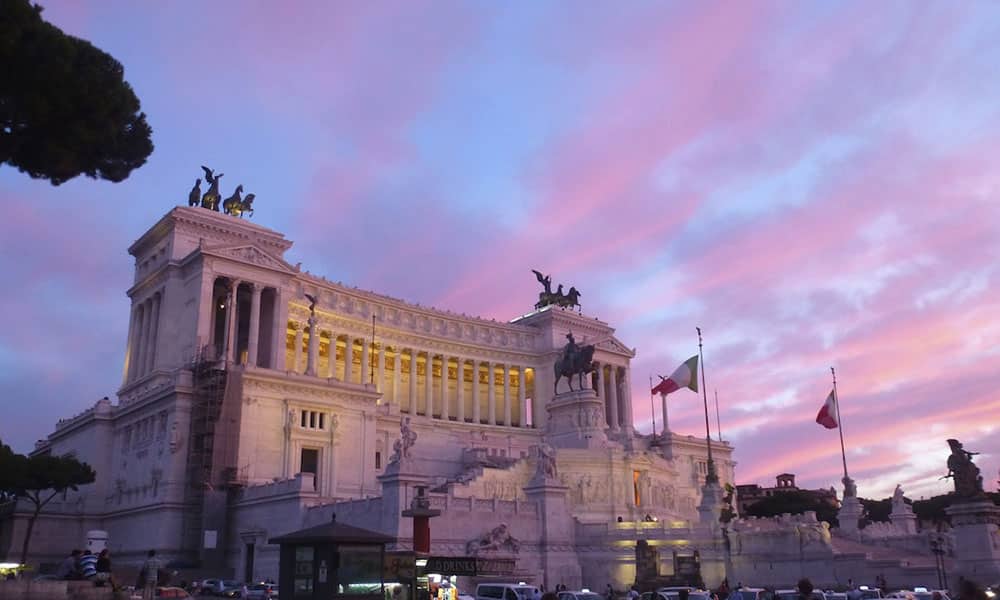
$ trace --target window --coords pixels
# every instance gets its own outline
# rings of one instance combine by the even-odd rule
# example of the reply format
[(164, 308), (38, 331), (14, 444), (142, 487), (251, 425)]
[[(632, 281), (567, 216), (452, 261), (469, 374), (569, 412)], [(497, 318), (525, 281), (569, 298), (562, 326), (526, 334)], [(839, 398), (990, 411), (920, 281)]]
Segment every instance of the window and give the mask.
[(376, 450), (375, 455), (375, 468), (376, 470), (381, 469), (381, 452)]
[(300, 426), (305, 429), (326, 430), (326, 424), (325, 413), (317, 411), (302, 410), (300, 413)]

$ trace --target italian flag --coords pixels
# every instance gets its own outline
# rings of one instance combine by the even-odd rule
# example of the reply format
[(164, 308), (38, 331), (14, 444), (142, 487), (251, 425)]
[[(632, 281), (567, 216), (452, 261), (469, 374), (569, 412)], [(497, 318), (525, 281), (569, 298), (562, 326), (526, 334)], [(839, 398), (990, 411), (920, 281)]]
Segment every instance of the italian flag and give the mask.
[(828, 429), (837, 428), (839, 424), (837, 418), (837, 402), (835, 394), (832, 389), (824, 404), (821, 408), (816, 418), (816, 422)]
[(696, 392), (698, 391), (698, 378), (697, 374), (698, 366), (698, 357), (696, 354), (686, 361), (677, 368), (669, 378), (664, 378), (661, 376), (662, 381), (651, 390), (651, 393), (665, 395), (669, 394), (683, 388), (687, 388)]

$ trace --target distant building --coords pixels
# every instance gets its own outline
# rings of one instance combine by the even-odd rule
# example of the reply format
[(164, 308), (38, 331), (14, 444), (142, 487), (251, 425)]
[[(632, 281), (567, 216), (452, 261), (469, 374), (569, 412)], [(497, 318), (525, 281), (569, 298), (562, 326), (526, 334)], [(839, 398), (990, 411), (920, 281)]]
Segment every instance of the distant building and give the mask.
[(834, 487), (826, 489), (822, 488), (810, 490), (798, 488), (795, 483), (795, 475), (790, 473), (783, 473), (776, 476), (776, 485), (772, 487), (763, 487), (757, 484), (746, 484), (737, 486), (737, 497), (740, 515), (744, 513), (748, 507), (765, 498), (778, 494), (794, 491), (803, 492), (812, 496), (821, 501), (826, 503), (835, 508), (840, 507)]

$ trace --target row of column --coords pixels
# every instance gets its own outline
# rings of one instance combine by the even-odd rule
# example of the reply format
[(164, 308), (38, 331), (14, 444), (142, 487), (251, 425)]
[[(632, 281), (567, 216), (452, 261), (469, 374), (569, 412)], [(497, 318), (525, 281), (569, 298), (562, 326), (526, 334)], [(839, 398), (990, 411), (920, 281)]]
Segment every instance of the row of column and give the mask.
[(157, 291), (148, 298), (133, 305), (129, 329), (128, 348), (124, 381), (127, 383), (146, 375), (154, 369), (156, 356), (156, 346), (159, 329), (159, 317), (163, 291)]
[[(225, 296), (213, 298), (213, 302), (223, 301), (225, 307), (224, 311), (225, 325), (222, 332), (222, 340), (212, 340), (221, 350), (220, 354), (227, 362), (238, 363), (243, 360), (239, 340), (241, 315), (239, 305), (239, 288), (249, 289), (250, 297), (249, 317), (246, 332), (247, 337), (245, 365), (260, 366), (263, 361), (267, 366), (276, 366), (279, 349), (283, 350), (280, 344), (271, 343), (271, 353), (264, 362), (259, 354), (261, 318), (261, 302), (262, 294), (267, 287), (258, 283), (232, 278), (227, 280)], [(281, 290), (271, 287), (275, 297), (272, 306), (273, 315), (270, 321), (272, 329), (269, 340), (282, 340), (282, 320), (279, 313)], [(213, 317), (210, 331), (216, 332), (216, 311), (212, 312)]]
[[(530, 367), (464, 358), (415, 348), (392, 347), (392, 365), (388, 368), (389, 348), (382, 344), (370, 344), (367, 339), (344, 335), (344, 353), (341, 359), (337, 358), (337, 336), (330, 332), (327, 363), (323, 369), (320, 360), (320, 335), (308, 335), (309, 327), (293, 322), (291, 370), (315, 376), (338, 378), (349, 383), (365, 383), (371, 380), (374, 366), (376, 389), (383, 393), (384, 401), (401, 406), (404, 412), (435, 419), (523, 427), (528, 427), (527, 371)], [(422, 356), (425, 367), (423, 385), (423, 406), (419, 405), (418, 365)], [(472, 373), (471, 398), (471, 414), (467, 414), (465, 376), (470, 368)], [(481, 380), (484, 369), (487, 375), (486, 390), (486, 414), (482, 415)], [(409, 374), (407, 390), (402, 389), (403, 356), (408, 356)], [(359, 369), (355, 370), (354, 353), (355, 342), (361, 346)], [(434, 376), (435, 359), (441, 365), (438, 377)], [(511, 380), (516, 374), (517, 380), (516, 389), (512, 389)], [(386, 379), (386, 370), (392, 370), (391, 380)], [(502, 383), (496, 384), (496, 375), (502, 375)], [(455, 381), (454, 393), (450, 388), (450, 381)], [(450, 413), (454, 399), (455, 414)]]
[(608, 426), (613, 430), (632, 427), (632, 407), (628, 373), (627, 369), (616, 365), (598, 364), (596, 370), (596, 381), (595, 390), (599, 398), (605, 402), (605, 414)]

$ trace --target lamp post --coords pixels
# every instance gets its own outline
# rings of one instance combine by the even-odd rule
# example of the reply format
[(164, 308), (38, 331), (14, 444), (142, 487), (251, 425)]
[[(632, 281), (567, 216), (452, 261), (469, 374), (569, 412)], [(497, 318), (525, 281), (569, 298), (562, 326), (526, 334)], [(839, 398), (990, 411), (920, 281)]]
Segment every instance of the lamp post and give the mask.
[(935, 564), (938, 577), (939, 589), (947, 589), (947, 578), (944, 567), (944, 555), (946, 551), (944, 540), (941, 535), (937, 535), (930, 538), (930, 547), (931, 551), (935, 556)]

